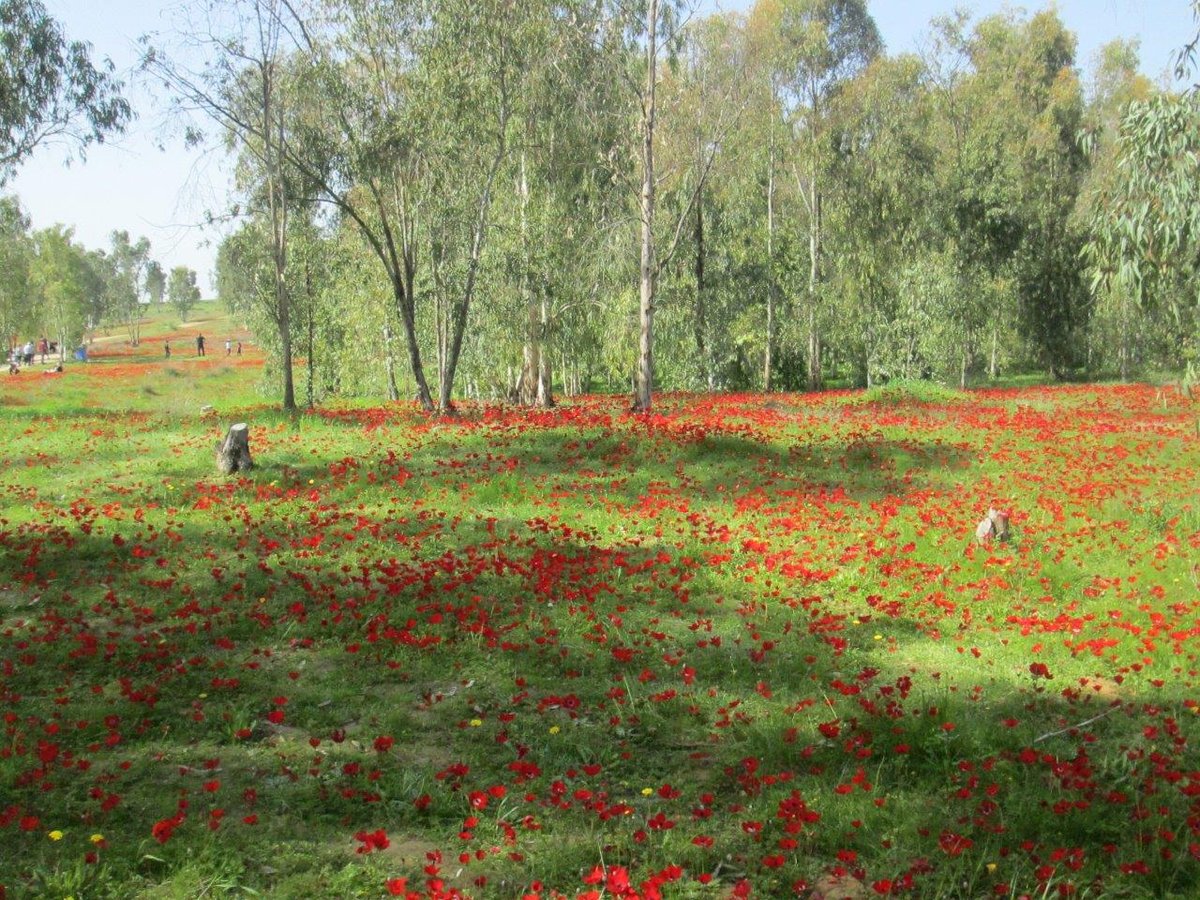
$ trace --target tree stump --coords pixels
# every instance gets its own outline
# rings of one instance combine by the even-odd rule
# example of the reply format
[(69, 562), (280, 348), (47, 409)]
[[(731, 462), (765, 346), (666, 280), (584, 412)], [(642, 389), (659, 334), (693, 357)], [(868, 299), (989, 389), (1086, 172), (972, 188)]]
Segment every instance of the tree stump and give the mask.
[(978, 523), (975, 533), (976, 541), (981, 545), (986, 545), (994, 539), (1005, 543), (1009, 538), (1009, 515), (1005, 512), (993, 508), (989, 508), (987, 516)]
[(244, 423), (231, 425), (223, 441), (218, 443), (216, 449), (216, 466), (221, 473), (228, 475), (237, 472), (245, 472), (253, 468), (253, 461), (251, 457), (248, 440), (248, 425)]

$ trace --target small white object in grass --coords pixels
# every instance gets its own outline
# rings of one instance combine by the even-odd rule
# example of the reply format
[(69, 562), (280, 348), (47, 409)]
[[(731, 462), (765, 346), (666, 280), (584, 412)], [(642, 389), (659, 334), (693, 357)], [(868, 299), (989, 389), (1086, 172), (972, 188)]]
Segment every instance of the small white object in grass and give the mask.
[(210, 404), (206, 404), (201, 407), (201, 413), (207, 413), (213, 411), (214, 407)]

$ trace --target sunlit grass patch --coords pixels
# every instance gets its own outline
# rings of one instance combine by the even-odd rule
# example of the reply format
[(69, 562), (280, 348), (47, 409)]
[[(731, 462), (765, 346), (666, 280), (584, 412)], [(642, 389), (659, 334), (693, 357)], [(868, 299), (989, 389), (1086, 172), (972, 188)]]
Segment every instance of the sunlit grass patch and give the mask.
[[(0, 784), (0, 881), (13, 896), (381, 895), (400, 882), (423, 895), (514, 896), (539, 883), (567, 896), (623, 879), (681, 897), (725, 896), (743, 883), (764, 897), (823, 890), (939, 896), (1044, 895), (1189, 896), (1200, 882), (1195, 740), (1199, 739), (1196, 462), (1189, 410), (1162, 410), (1154, 388), (1082, 386), (937, 393), (920, 384), (886, 392), (777, 398), (670, 396), (654, 418), (629, 417), (620, 398), (588, 398), (546, 414), (468, 405), (459, 421), (430, 423), (409, 408), (347, 404), (289, 416), (273, 410), (256, 391), (257, 372), (233, 361), (154, 356), (148, 340), (137, 354), (71, 370), (59, 380), (3, 382), (0, 534)], [(212, 448), (232, 421), (248, 421), (256, 469), (236, 478), (216, 474)], [(974, 523), (999, 501), (1013, 514), (1008, 543), (976, 544)]]

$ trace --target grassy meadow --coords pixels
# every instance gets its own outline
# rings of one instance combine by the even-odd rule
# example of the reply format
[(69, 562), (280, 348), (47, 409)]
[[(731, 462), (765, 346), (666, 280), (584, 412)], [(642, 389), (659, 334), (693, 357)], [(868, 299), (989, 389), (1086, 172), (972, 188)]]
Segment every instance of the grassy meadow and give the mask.
[[(1200, 405), (1169, 389), (1136, 385), (1030, 387), (953, 392), (928, 386), (802, 395), (661, 395), (652, 416), (629, 416), (626, 397), (577, 397), (550, 411), (469, 405), (455, 421), (428, 420), (410, 405), (328, 406), (289, 419), (260, 394), (262, 354), (211, 305), (191, 323), (150, 322), (137, 349), (114, 333), (56, 376), (35, 366), (0, 383), (0, 897), (108, 898), (279, 897), (1197, 897), (1200, 885)], [(212, 448), (233, 421), (248, 421), (257, 468), (245, 477), (216, 475)], [(974, 526), (993, 504), (1011, 512), (1010, 541), (977, 546)], [(226, 334), (247, 342), (241, 358), (224, 356)], [(194, 358), (196, 330), (207, 336), (208, 357)]]

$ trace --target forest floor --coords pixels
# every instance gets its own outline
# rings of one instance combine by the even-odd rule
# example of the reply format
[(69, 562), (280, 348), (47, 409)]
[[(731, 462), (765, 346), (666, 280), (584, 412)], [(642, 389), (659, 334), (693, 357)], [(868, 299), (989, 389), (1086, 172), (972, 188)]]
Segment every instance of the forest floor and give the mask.
[[(225, 319), (201, 309), (210, 356), (164, 359), (161, 339), (195, 334), (165, 321), (148, 326), (140, 348), (106, 344), (59, 376), (32, 371), (0, 380), (0, 896), (7, 897), (779, 897), (1195, 897), (1200, 890), (1200, 405), (1161, 388), (1136, 385), (659, 397), (653, 415), (629, 416), (625, 397), (576, 397), (550, 412), (470, 405), (456, 421), (428, 420), (409, 405), (324, 408), (287, 418), (256, 393), (262, 356), (224, 357)], [(257, 469), (239, 478), (216, 475), (212, 449), (232, 421), (248, 422)], [(972, 535), (990, 505), (1011, 512), (1011, 540), (981, 547)]]

